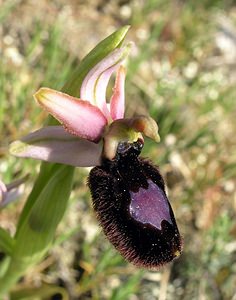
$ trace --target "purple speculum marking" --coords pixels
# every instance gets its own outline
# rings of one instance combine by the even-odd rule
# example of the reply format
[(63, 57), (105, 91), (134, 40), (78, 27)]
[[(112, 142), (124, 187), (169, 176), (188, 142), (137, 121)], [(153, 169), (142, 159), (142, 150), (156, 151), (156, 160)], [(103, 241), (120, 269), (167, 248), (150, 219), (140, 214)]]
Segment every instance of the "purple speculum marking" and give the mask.
[(131, 198), (129, 209), (131, 215), (135, 220), (145, 224), (150, 224), (157, 228), (161, 231), (161, 222), (164, 220), (168, 221), (171, 224), (173, 224), (171, 220), (170, 211), (167, 198), (163, 191), (151, 180), (147, 180), (148, 184), (148, 189), (143, 188), (139, 188), (138, 192), (130, 192)]

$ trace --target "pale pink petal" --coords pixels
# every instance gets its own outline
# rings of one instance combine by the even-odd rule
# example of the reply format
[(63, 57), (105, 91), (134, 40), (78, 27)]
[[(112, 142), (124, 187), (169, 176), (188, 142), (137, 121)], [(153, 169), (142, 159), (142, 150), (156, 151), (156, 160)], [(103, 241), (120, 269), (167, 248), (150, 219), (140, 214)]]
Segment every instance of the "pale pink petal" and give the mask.
[(117, 69), (120, 64), (128, 54), (130, 49), (131, 44), (129, 44), (125, 47), (116, 49), (111, 54), (106, 57), (95, 66), (87, 75), (83, 81), (80, 92), (80, 98), (89, 101), (93, 104), (99, 107), (102, 111), (109, 119), (110, 115), (107, 108), (106, 101), (106, 91), (109, 80), (113, 72)]
[(23, 194), (23, 190), (22, 183), (23, 183), (27, 180), (28, 176), (29, 175), (27, 175), (22, 178), (16, 180), (6, 185), (0, 180), (0, 209), (1, 209), (9, 204), (13, 202)]
[(87, 167), (98, 165), (100, 164), (100, 159), (102, 151), (102, 144), (96, 144), (87, 140), (76, 137), (65, 131), (62, 126), (48, 126), (50, 127), (45, 127), (34, 132), (21, 139), (20, 141), (13, 142), (10, 147), (10, 152), (14, 155), (20, 157), (26, 157), (52, 162), (65, 164), (74, 166)]
[(94, 96), (95, 96), (96, 101), (96, 105), (100, 108), (106, 117), (108, 121), (109, 121), (111, 117), (110, 112), (107, 105), (106, 100), (106, 92), (108, 83), (113, 72), (115, 72), (118, 67), (119, 66), (114, 66), (108, 69), (103, 73), (101, 75), (97, 81), (95, 92)]
[(115, 85), (111, 99), (110, 104), (110, 110), (111, 116), (113, 120), (120, 119), (124, 117), (125, 96), (125, 90), (124, 92), (125, 84), (125, 70), (123, 66), (120, 66), (119, 71), (118, 69)]
[(83, 101), (63, 93), (51, 89), (45, 88), (41, 88), (34, 96), (37, 102), (47, 111), (52, 115), (60, 122), (62, 123), (66, 130), (75, 135), (79, 137), (87, 139), (91, 141), (98, 142), (102, 135), (104, 130), (105, 125), (107, 124), (107, 120), (99, 108), (98, 108), (87, 101)]
[(7, 193), (7, 188), (3, 181), (0, 180), (0, 204), (5, 201), (5, 200)]

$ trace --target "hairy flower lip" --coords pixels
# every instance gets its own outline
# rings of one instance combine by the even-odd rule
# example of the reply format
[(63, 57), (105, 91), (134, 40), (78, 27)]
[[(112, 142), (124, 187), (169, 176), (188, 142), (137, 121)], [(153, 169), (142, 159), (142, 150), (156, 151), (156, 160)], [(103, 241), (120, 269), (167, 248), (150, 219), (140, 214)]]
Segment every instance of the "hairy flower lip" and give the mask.
[(142, 144), (138, 145), (134, 143), (129, 146), (121, 143), (119, 149), (119, 153), (114, 160), (108, 163), (104, 160), (102, 166), (93, 168), (90, 172), (88, 179), (92, 200), (94, 210), (105, 235), (124, 258), (138, 267), (146, 268), (156, 270), (162, 266), (172, 261), (181, 254), (183, 246), (183, 242), (177, 226), (172, 208), (165, 191), (165, 186), (164, 181), (157, 167), (153, 165), (151, 161), (144, 159), (139, 156)]

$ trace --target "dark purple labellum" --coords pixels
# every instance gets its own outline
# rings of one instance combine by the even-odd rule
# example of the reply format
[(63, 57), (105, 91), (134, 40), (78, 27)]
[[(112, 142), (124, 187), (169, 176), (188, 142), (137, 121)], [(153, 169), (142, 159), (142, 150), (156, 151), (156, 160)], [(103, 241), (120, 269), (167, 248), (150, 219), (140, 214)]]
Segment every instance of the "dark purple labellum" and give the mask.
[(141, 151), (143, 145), (139, 141), (132, 144), (128, 143), (120, 143), (117, 152), (116, 158), (112, 161), (104, 160), (102, 166), (93, 168), (90, 173), (88, 181), (93, 201), (93, 205), (100, 223), (106, 236), (121, 254), (130, 262), (137, 266), (151, 268), (156, 268), (171, 261), (180, 255), (182, 250), (182, 240), (177, 227), (173, 212), (165, 192), (164, 182), (157, 168), (148, 161), (138, 157)]
[(154, 226), (161, 231), (161, 222), (164, 220), (168, 221), (171, 224), (173, 224), (171, 220), (169, 206), (167, 198), (163, 190), (158, 187), (152, 180), (148, 179), (147, 181), (148, 185), (147, 189), (142, 187), (136, 192), (130, 192), (131, 202), (129, 208), (131, 216), (136, 220), (142, 223), (146, 223)]

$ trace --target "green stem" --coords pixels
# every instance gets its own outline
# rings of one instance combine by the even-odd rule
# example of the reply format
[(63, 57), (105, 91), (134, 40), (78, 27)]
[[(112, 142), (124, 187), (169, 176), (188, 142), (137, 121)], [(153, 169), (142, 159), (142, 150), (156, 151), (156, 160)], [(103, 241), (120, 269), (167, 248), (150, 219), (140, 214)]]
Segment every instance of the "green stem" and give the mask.
[(0, 263), (0, 282), (1, 284), (1, 279), (5, 274), (9, 266), (11, 260), (10, 256), (6, 256)]
[(29, 265), (24, 262), (25, 261), (19, 260), (11, 259), (9, 266), (3, 278), (0, 279), (0, 300), (3, 300), (10, 288), (15, 285), (22, 275), (25, 273), (26, 269), (28, 269)]

